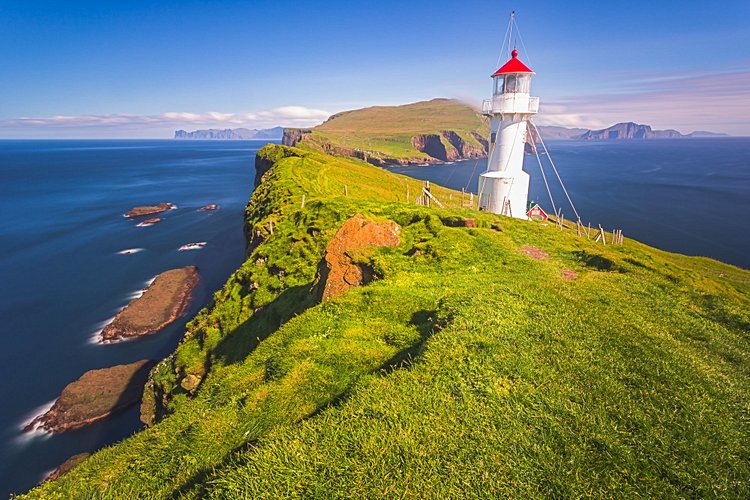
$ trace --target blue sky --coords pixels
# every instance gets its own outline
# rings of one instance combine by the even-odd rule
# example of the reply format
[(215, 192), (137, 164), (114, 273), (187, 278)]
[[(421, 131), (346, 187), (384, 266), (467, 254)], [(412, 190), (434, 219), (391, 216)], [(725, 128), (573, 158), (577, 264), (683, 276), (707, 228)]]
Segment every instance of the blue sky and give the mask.
[(543, 100), (538, 123), (595, 128), (630, 120), (687, 132), (700, 129), (750, 136), (750, 1), (699, 2), (693, 1), (564, 2), (547, 0), (483, 1), (284, 2), (280, 1), (57, 1), (53, 2), (0, 0), (0, 137), (170, 137), (175, 128), (309, 126), (338, 111), (379, 104), (398, 104), (439, 97), (456, 97), (475, 104), (487, 96), (510, 10), (515, 10), (527, 52), (521, 49), (521, 58), (537, 72), (532, 91)]

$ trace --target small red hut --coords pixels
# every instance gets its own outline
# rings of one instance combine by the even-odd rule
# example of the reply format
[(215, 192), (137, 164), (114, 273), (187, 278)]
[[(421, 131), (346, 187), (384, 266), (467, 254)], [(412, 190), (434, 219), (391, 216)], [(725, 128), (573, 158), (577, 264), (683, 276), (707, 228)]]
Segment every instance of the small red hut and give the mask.
[(547, 221), (548, 217), (546, 213), (538, 204), (534, 204), (527, 212), (526, 214), (529, 219)]

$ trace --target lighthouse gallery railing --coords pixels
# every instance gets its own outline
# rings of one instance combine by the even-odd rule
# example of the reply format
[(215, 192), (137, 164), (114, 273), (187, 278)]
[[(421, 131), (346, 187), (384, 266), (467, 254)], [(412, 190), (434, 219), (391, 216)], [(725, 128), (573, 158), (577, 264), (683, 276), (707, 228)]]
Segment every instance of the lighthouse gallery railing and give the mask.
[(509, 94), (505, 94), (491, 99), (484, 100), (482, 104), (482, 113), (488, 114), (495, 113), (537, 113), (539, 108), (539, 98), (525, 95)]

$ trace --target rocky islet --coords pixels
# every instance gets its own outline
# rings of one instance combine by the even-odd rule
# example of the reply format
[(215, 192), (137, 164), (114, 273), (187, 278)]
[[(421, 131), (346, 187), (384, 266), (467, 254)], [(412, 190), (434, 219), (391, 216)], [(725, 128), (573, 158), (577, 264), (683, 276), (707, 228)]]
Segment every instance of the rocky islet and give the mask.
[(140, 400), (143, 388), (153, 362), (149, 360), (141, 360), (133, 363), (88, 371), (75, 381), (67, 385), (49, 410), (33, 419), (23, 430), (30, 431), (39, 428), (55, 433), (78, 429), (107, 417), (136, 403)]

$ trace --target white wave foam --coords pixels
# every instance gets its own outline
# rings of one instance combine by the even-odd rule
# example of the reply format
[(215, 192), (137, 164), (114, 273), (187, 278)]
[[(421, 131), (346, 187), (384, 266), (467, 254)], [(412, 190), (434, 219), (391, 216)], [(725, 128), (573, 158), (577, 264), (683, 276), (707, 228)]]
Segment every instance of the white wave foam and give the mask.
[(117, 254), (122, 255), (128, 255), (140, 252), (144, 250), (144, 248), (129, 248), (131, 249), (126, 249), (116, 252)]
[(148, 223), (144, 221), (144, 222), (139, 223), (135, 226), (138, 227), (149, 227), (154, 225), (156, 223)]
[(23, 430), (29, 425), (38, 417), (44, 414), (51, 409), (57, 399), (54, 399), (35, 408), (26, 414), (23, 419), (18, 425), (18, 429), (21, 433), (14, 440), (15, 443), (19, 445), (24, 445), (35, 439), (47, 439), (52, 436), (52, 432), (42, 428), (38, 421), (33, 428), (27, 431)]
[(195, 243), (190, 243), (179, 247), (178, 251), (185, 251), (202, 249), (208, 243), (204, 242), (193, 242)]
[(102, 342), (101, 334), (104, 328), (110, 323), (114, 320), (115, 316), (113, 316), (105, 320), (98, 323), (94, 326), (94, 330), (89, 337), (88, 344), (101, 344)]

